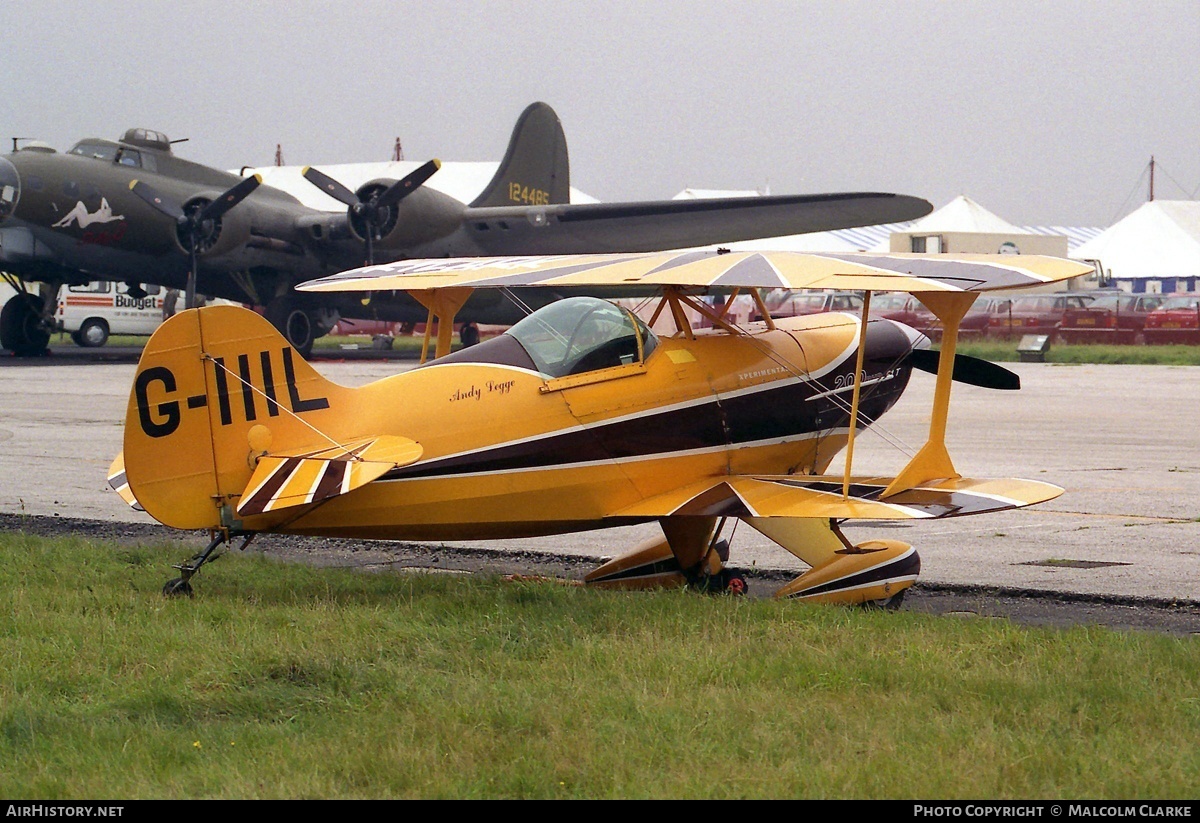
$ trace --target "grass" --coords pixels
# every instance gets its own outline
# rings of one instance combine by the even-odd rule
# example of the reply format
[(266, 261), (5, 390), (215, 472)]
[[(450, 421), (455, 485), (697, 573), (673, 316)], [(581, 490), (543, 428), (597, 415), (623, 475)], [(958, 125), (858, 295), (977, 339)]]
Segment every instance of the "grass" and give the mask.
[[(1068, 344), (1054, 341), (1047, 350), (1045, 361), (1051, 363), (1081, 364), (1085, 363), (1102, 364), (1156, 365), (1200, 365), (1200, 346), (1178, 344), (1166, 345)], [(995, 362), (1016, 361), (1020, 359), (1017, 350), (1019, 339), (1007, 340), (960, 341), (957, 352)]]
[(234, 554), (199, 575), (196, 599), (166, 600), (158, 593), (180, 549), (118, 546), (78, 539), (51, 540), (0, 534), (0, 796), (15, 798), (919, 798), (1188, 799), (1200, 780), (1200, 650), (1193, 639), (1080, 627), (1066, 631), (1021, 628), (1003, 620), (948, 618), (670, 592), (623, 594), (489, 578), (323, 570)]

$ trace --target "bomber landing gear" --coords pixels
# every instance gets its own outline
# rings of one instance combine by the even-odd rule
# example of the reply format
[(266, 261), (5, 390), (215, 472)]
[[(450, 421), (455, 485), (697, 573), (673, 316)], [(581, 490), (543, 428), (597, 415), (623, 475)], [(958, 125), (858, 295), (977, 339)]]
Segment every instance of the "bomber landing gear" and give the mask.
[[(206, 548), (201, 552), (195, 555), (185, 563), (173, 565), (173, 567), (181, 572), (181, 577), (170, 579), (163, 587), (162, 594), (167, 597), (182, 596), (192, 597), (194, 593), (189, 581), (206, 562), (216, 559), (213, 553), (220, 545), (228, 540), (230, 536), (227, 532), (220, 532), (215, 534)], [(256, 533), (248, 533), (245, 538), (239, 550), (244, 550), (254, 537)]]
[(266, 306), (264, 317), (273, 324), (287, 340), (294, 350), (306, 359), (310, 356), (317, 333), (316, 325), (313, 317), (292, 299), (284, 297), (274, 300)]
[(463, 347), (469, 347), (478, 344), (480, 339), (480, 335), (478, 327), (475, 323), (471, 322), (462, 324), (459, 331), (460, 341)]
[(41, 299), (34, 295), (20, 291), (5, 303), (0, 313), (0, 346), (21, 357), (39, 356), (46, 353), (51, 334), (42, 321)]

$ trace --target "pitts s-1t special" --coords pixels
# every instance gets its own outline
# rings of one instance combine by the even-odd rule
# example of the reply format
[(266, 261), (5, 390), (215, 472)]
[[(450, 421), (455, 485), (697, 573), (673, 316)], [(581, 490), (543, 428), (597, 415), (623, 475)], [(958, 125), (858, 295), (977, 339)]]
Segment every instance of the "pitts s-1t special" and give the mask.
[[(912, 546), (892, 539), (851, 544), (840, 529), (842, 521), (953, 517), (1010, 509), (1053, 499), (1060, 487), (1022, 479), (968, 479), (958, 473), (944, 445), (952, 379), (995, 388), (1018, 388), (1016, 375), (996, 365), (955, 354), (958, 323), (982, 290), (1038, 285), (1085, 274), (1089, 267), (1064, 259), (1030, 256), (825, 255), (720, 251), (411, 261), (361, 268), (300, 286), (310, 291), (404, 291), (432, 307), (442, 331), (474, 290), (549, 286), (571, 296), (541, 308), (493, 339), (450, 354), (449, 334), (439, 334), (438, 357), (418, 367), (354, 389), (335, 385), (312, 369), (268, 322), (247, 309), (219, 306), (181, 312), (160, 327), (141, 356), (129, 402), (122, 454), (113, 465), (109, 482), (129, 501), (169, 527), (210, 530), (212, 540), (164, 590), (191, 593), (190, 579), (224, 541), (261, 532), (409, 540), (501, 539), (571, 532), (658, 521), (663, 535), (616, 557), (586, 576), (587, 585), (629, 588), (686, 584), (744, 591), (745, 579), (730, 568), (721, 526), (740, 519), (811, 566), (776, 594), (818, 602), (896, 604), (918, 575), (921, 562)], [(866, 477), (853, 474), (854, 436), (897, 403), (914, 367), (937, 373), (927, 442), (895, 477)], [(865, 293), (864, 311), (771, 319), (759, 289), (853, 289)], [(879, 291), (913, 292), (944, 324), (940, 352), (920, 346), (921, 334), (893, 320), (868, 320), (870, 295)], [(591, 293), (651, 293), (674, 322), (674, 334), (658, 336), (635, 314)], [(727, 318), (735, 295), (749, 292), (764, 319), (738, 327)], [(688, 310), (707, 319), (708, 328), (693, 328)]]

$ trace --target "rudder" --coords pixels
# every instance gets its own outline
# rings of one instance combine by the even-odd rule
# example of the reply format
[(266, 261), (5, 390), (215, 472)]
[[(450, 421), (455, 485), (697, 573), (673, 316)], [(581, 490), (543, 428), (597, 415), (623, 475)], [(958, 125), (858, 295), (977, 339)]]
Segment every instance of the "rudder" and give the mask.
[(129, 488), (139, 504), (158, 521), (179, 529), (211, 529), (235, 527), (237, 502), (254, 470), (258, 457), (281, 446), (330, 445), (319, 433), (336, 430), (333, 408), (346, 408), (351, 390), (326, 380), (301, 358), (271, 324), (253, 311), (231, 306), (216, 306), (182, 312), (165, 321), (150, 339), (140, 358), (128, 406), (124, 436), (125, 473)]
[(558, 116), (550, 106), (541, 102), (535, 102), (526, 108), (517, 121), (504, 157), (494, 177), (470, 206), (477, 207), (517, 206), (563, 204), (570, 202), (569, 160), (565, 136)]

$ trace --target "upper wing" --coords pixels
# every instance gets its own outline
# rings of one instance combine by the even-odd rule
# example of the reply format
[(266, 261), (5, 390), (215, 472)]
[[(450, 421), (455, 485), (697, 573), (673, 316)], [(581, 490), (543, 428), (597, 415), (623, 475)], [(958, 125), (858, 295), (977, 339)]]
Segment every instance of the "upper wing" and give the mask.
[(790, 476), (735, 476), (710, 478), (646, 500), (615, 513), (619, 516), (640, 517), (705, 516), (748, 518), (776, 517), (890, 520), (895, 519), (925, 519), (972, 515), (1023, 507), (1055, 498), (1064, 490), (1052, 484), (1019, 479), (984, 480), (963, 478), (950, 479), (917, 486), (880, 499), (892, 478), (851, 478), (849, 494), (843, 497), (843, 477), (794, 475)]
[(541, 285), (562, 288), (636, 289), (642, 287), (676, 286), (728, 290), (739, 288), (832, 289), (956, 293), (1025, 287), (1060, 281), (1091, 272), (1093, 267), (1062, 258), (1031, 255), (950, 255), (853, 253), (821, 254), (782, 251), (702, 252), (676, 252), (408, 260), (362, 268), (303, 283), (296, 288), (313, 292), (398, 290), (407, 291), (454, 287), (497, 288)]
[(840, 193), (834, 194), (745, 197), (522, 207), (472, 208), (464, 213), (464, 223), (472, 226), (503, 222), (503, 231), (472, 232), (472, 240), (488, 254), (558, 254), (656, 251), (914, 220), (932, 211), (932, 204), (920, 198), (888, 193)]

